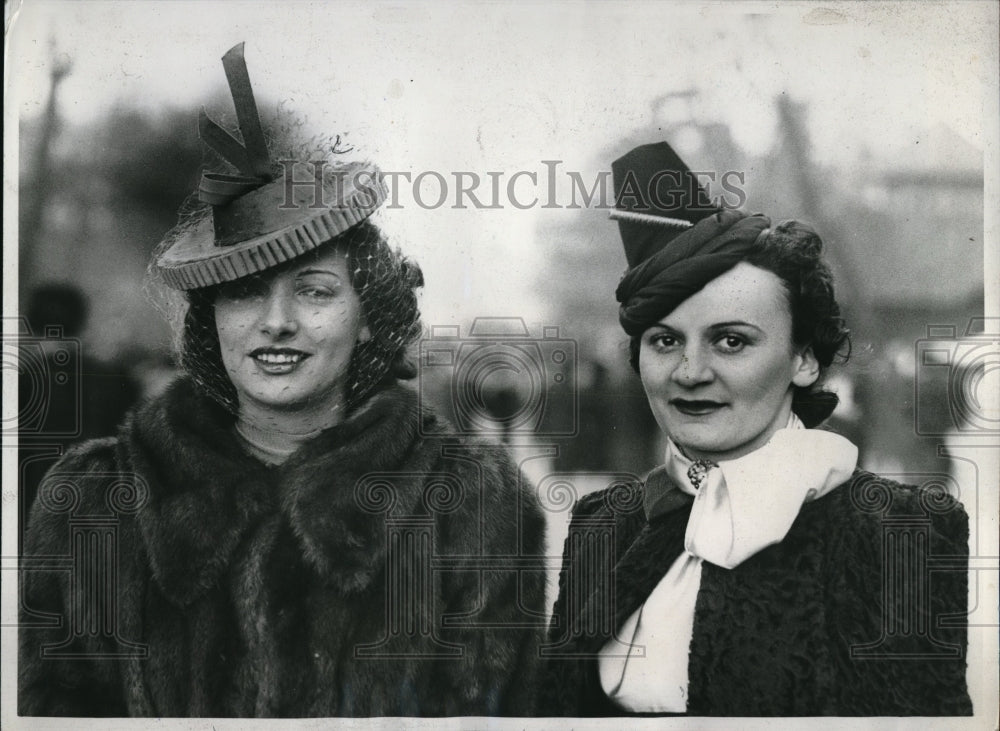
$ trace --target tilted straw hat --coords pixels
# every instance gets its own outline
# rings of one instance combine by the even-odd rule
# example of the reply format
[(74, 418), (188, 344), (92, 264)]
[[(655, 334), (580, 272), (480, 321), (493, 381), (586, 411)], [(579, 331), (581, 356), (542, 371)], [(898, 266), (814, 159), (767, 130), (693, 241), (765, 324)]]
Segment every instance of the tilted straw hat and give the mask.
[(167, 285), (175, 289), (188, 290), (219, 284), (269, 269), (312, 250), (367, 218), (384, 202), (388, 192), (378, 167), (364, 163), (326, 165), (324, 161), (271, 161), (244, 59), (244, 43), (239, 43), (221, 58), (236, 109), (242, 144), (201, 112), (198, 132), (207, 145), (239, 170), (240, 175), (204, 173), (198, 190), (199, 200), (212, 206), (212, 214), (182, 233), (156, 256), (153, 267)]

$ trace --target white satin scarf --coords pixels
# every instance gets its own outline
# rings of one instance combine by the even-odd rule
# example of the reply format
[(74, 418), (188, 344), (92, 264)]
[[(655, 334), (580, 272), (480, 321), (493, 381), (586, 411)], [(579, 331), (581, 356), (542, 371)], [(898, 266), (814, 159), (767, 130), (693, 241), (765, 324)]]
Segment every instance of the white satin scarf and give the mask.
[[(695, 603), (700, 585), (703, 560), (730, 570), (761, 550), (784, 539), (804, 503), (821, 497), (848, 480), (857, 465), (858, 448), (845, 438), (830, 432), (806, 428), (793, 413), (786, 427), (777, 431), (765, 446), (742, 457), (721, 463), (709, 470), (700, 490), (696, 490), (687, 476), (692, 463), (669, 439), (666, 451), (666, 471), (680, 489), (695, 497), (685, 535), (685, 551), (677, 558), (643, 605), (626, 620), (615, 639), (608, 642), (597, 656), (601, 686), (609, 698), (624, 710), (638, 712), (683, 713), (687, 708), (688, 652), (693, 632)], [(629, 646), (628, 654), (622, 652), (622, 643)]]

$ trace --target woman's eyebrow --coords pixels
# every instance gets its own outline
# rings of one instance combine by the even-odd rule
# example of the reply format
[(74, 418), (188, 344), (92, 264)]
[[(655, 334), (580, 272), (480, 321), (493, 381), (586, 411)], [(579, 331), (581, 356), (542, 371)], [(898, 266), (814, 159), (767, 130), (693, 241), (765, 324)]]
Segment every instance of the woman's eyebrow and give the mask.
[(310, 267), (302, 270), (296, 273), (296, 277), (300, 277), (312, 274), (324, 274), (334, 276), (340, 278), (341, 276), (338, 272), (319, 268), (314, 268)]
[(734, 320), (730, 321), (726, 321), (717, 323), (713, 323), (710, 327), (711, 329), (716, 330), (734, 327), (747, 327), (758, 331), (763, 332), (762, 328), (750, 322), (739, 320)]

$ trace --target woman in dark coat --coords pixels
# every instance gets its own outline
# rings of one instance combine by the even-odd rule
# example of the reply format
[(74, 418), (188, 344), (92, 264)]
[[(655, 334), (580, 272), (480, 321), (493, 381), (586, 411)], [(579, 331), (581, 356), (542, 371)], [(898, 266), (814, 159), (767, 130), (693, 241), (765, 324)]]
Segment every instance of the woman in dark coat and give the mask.
[(618, 288), (621, 323), (631, 338), (631, 356), (667, 445), (664, 463), (638, 484), (622, 485), (582, 498), (575, 507), (566, 545), (547, 658), (543, 700), (551, 715), (677, 714), (747, 716), (880, 715), (964, 715), (972, 711), (965, 680), (968, 526), (963, 506), (943, 492), (899, 484), (857, 468), (857, 448), (842, 436), (816, 428), (831, 414), (838, 400), (819, 386), (826, 369), (849, 341), (815, 231), (793, 220), (773, 226), (767, 217), (711, 208), (691, 173), (665, 143), (637, 148), (614, 164), (619, 220), (629, 267)]
[(416, 375), (405, 350), (420, 332), (415, 289), (423, 283), (417, 266), (393, 250), (368, 218), (387, 194), (374, 167), (331, 165), (321, 187), (287, 184), (270, 165), (239, 45), (224, 57), (246, 148), (203, 117), (202, 136), (243, 174), (204, 176), (199, 197), (213, 208), (181, 226), (155, 259), (154, 270), (167, 284), (188, 294), (180, 357), (188, 375), (134, 413), (114, 438), (87, 442), (58, 462), (43, 484), (28, 526), (20, 633), (19, 710), (22, 715), (113, 716), (301, 716), (520, 715), (531, 711), (538, 643), (544, 630), (544, 573), (517, 568), (517, 556), (541, 556), (545, 524), (537, 501), (503, 448), (449, 435), (449, 427), (396, 380)]

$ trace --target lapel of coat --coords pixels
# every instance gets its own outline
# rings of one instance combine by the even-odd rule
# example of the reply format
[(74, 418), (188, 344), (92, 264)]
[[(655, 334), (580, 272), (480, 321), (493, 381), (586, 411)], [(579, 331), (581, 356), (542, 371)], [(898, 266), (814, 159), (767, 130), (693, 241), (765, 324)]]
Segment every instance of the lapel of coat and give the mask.
[(214, 585), (248, 529), (274, 508), (264, 466), (243, 453), (229, 428), (233, 420), (219, 407), (196, 393), (191, 383), (181, 379), (173, 384), (163, 396), (147, 404), (124, 426), (119, 445), (119, 460), (125, 468), (133, 470), (148, 491), (148, 499), (136, 517), (156, 583), (167, 597), (183, 607)]
[(320, 435), (293, 455), (279, 469), (279, 492), (282, 510), (300, 544), (306, 561), (329, 588), (348, 595), (366, 589), (386, 565), (390, 526), (395, 519), (428, 514), (424, 487), (440, 456), (442, 440), (426, 436), (441, 429), (432, 414), (420, 410), (415, 392), (400, 386), (381, 391), (348, 420)]
[[(609, 582), (586, 577), (597, 585), (578, 614), (570, 619), (570, 628), (587, 627), (587, 618), (598, 618), (598, 626), (609, 628), (616, 633), (626, 619), (641, 606), (683, 549), (684, 532), (692, 499), (677, 490), (679, 498), (668, 498), (669, 509), (665, 509), (664, 501), (658, 501), (659, 512), (652, 522), (643, 520), (637, 534), (630, 540), (615, 540), (614, 544), (627, 546), (614, 563)], [(583, 653), (597, 653), (610, 638), (606, 632), (578, 634), (580, 642), (579, 651)], [(626, 533), (635, 531), (635, 516), (615, 512), (615, 529)], [(661, 479), (658, 469), (650, 474), (645, 482)], [(638, 504), (643, 504), (644, 491), (639, 494)], [(627, 651), (627, 639), (619, 638), (624, 640), (622, 651)]]

